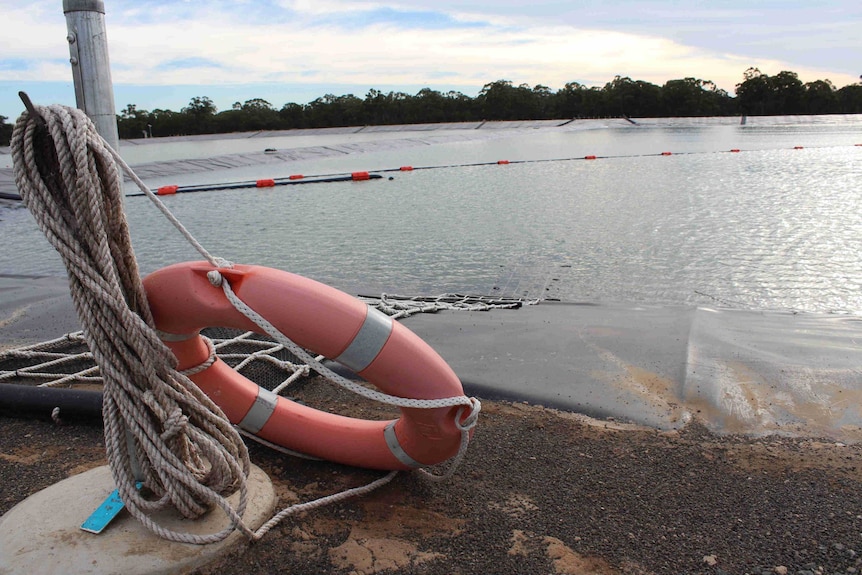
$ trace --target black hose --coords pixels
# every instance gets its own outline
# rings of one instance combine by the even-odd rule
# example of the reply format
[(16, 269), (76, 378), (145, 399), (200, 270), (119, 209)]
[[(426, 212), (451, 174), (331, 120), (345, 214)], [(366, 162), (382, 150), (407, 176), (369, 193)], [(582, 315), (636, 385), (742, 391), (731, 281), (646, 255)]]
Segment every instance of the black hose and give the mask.
[(61, 388), (38, 387), (29, 385), (0, 384), (0, 413), (7, 416), (18, 417), (26, 416), (30, 417), (34, 416), (50, 418), (55, 407), (59, 408), (59, 416), (62, 420), (78, 418), (87, 419), (102, 419), (102, 391)]

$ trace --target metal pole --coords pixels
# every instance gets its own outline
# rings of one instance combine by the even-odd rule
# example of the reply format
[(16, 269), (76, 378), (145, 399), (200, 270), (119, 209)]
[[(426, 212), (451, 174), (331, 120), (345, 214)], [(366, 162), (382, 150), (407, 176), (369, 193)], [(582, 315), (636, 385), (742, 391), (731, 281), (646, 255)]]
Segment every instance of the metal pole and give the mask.
[(98, 132), (115, 150), (119, 150), (119, 142), (104, 15), (105, 9), (103, 0), (63, 0), (63, 9), (66, 18), (70, 51), (70, 62), (72, 67), (77, 107), (86, 113), (94, 123)]

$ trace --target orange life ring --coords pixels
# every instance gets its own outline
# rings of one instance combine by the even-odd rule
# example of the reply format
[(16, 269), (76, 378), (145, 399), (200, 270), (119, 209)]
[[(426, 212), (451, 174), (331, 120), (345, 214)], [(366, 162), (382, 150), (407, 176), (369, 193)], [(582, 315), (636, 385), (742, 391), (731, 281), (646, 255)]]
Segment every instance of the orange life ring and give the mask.
[[(445, 361), (425, 342), (401, 324), (346, 293), (307, 278), (276, 269), (249, 265), (218, 269), (239, 298), (299, 346), (347, 366), (386, 394), (417, 399), (439, 399), (465, 395), (460, 381)], [(455, 421), (459, 406), (428, 409), (401, 408), (402, 416), (394, 421), (361, 420), (321, 411), (278, 396), (252, 382), (218, 359), (209, 367), (189, 377), (223, 410), (231, 422), (266, 440), (298, 452), (349, 465), (379, 469), (408, 469), (444, 462), (458, 453), (462, 433)], [(205, 327), (227, 327), (262, 333), (262, 329), (234, 308), (220, 287), (213, 286), (206, 275), (216, 268), (205, 262), (185, 262), (160, 269), (143, 279), (148, 301), (162, 339), (176, 355), (180, 371), (203, 364), (209, 357), (209, 348), (198, 332)]]

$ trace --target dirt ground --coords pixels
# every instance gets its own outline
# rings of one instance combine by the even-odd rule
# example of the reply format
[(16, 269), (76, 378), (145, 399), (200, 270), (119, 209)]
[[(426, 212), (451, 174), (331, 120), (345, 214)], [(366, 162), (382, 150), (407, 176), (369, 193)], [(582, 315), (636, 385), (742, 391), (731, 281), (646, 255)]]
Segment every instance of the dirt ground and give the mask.
[[(197, 572), (201, 575), (285, 573), (381, 574), (668, 574), (857, 573), (862, 564), (862, 446), (805, 438), (714, 436), (694, 422), (681, 431), (662, 432), (520, 404), (485, 401), (478, 428), (463, 466), (447, 483), (431, 483), (417, 474), (403, 473), (372, 494), (286, 520), (257, 543), (242, 546), (220, 562)], [(56, 424), (48, 420), (0, 417), (0, 512), (5, 512), (28, 495), (73, 474), (105, 463), (101, 427), (97, 424)], [(382, 474), (328, 463), (300, 460), (251, 444), (252, 461), (269, 473), (284, 506), (364, 484)], [(352, 407), (360, 416), (366, 408)]]

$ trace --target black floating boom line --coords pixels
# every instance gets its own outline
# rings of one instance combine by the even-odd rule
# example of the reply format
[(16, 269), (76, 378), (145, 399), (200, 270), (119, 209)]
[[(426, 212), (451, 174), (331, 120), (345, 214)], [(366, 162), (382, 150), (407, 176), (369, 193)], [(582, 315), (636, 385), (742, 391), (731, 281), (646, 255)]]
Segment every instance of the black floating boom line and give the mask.
[[(272, 185), (262, 186), (258, 185), (257, 181), (252, 181), (236, 182), (220, 184), (207, 184), (187, 186), (178, 186), (174, 194), (213, 191), (219, 191), (255, 188), (265, 189), (277, 186), (282, 186), (308, 184), (342, 182), (354, 181), (353, 175), (336, 175), (338, 176), (316, 177), (291, 180), (284, 178), (274, 179)], [(371, 180), (383, 178), (378, 174), (369, 174), (367, 179)], [(147, 195), (143, 193), (134, 193), (132, 194), (127, 194), (126, 197), (137, 197)]]
[[(623, 159), (672, 156), (756, 152), (781, 150), (786, 148), (759, 148), (757, 149), (741, 149), (673, 152), (667, 151), (655, 153), (608, 155), (590, 155), (573, 157), (517, 160), (503, 160), (483, 162), (446, 164), (427, 166), (415, 166), (381, 169), (363, 179), (382, 179), (381, 173), (488, 166), (507, 164), (522, 164), (610, 159)], [(357, 179), (350, 173), (341, 172), (294, 178), (288, 177), (274, 178), (266, 185), (260, 185), (260, 180), (251, 180), (218, 184), (207, 184), (183, 186), (177, 186), (174, 193), (186, 193), (254, 188), (263, 188), (290, 185), (352, 181)], [(21, 197), (17, 194), (0, 192), (0, 199), (21, 201)], [(847, 145), (823, 145), (819, 146), (806, 146), (807, 149), (818, 149), (842, 147)], [(132, 193), (125, 197), (141, 197), (144, 193)], [(787, 149), (796, 150), (803, 149), (802, 145)], [(862, 146), (862, 144), (855, 144), (856, 148)]]

